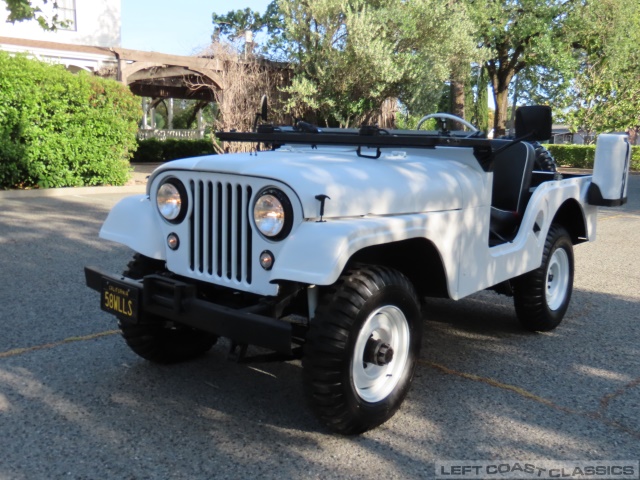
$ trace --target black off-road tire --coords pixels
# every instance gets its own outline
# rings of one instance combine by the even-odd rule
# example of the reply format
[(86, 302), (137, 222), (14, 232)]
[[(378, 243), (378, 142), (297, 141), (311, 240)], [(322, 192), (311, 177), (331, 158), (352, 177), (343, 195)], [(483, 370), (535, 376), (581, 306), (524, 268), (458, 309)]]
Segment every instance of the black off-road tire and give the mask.
[(543, 252), (542, 264), (539, 268), (519, 277), (513, 281), (514, 302), (517, 316), (524, 328), (531, 331), (550, 331), (557, 327), (561, 322), (568, 308), (573, 290), (574, 266), (573, 246), (571, 238), (566, 230), (560, 225), (552, 224), (547, 235)]
[(158, 260), (147, 257), (138, 253), (135, 253), (131, 261), (127, 265), (127, 269), (123, 272), (123, 276), (136, 280), (142, 279), (144, 276), (152, 274), (161, 274), (166, 271), (166, 264), (163, 260)]
[[(343, 434), (357, 434), (379, 426), (393, 416), (403, 401), (410, 387), (419, 355), (422, 337), (422, 322), (419, 300), (411, 282), (401, 273), (389, 268), (377, 266), (367, 266), (348, 271), (336, 284), (323, 294), (308, 333), (303, 359), (303, 374), (305, 390), (311, 407), (322, 422), (334, 431)], [(371, 352), (371, 345), (377, 345), (379, 354), (387, 345), (394, 349), (392, 359), (375, 356), (379, 364), (365, 362), (367, 351)]]
[(551, 154), (543, 145), (538, 142), (533, 142), (532, 145), (534, 149), (535, 153), (535, 170), (540, 171), (553, 172), (557, 172), (557, 164), (554, 158)]
[[(135, 324), (121, 318), (118, 323), (123, 337), (129, 347), (139, 356), (154, 363), (167, 364), (180, 362), (198, 357), (210, 350), (217, 340), (217, 336), (188, 327), (175, 324), (160, 317), (144, 313), (139, 322)], [(162, 273), (166, 271), (165, 262), (152, 259), (136, 253), (122, 275), (134, 279), (140, 279), (149, 274)]]

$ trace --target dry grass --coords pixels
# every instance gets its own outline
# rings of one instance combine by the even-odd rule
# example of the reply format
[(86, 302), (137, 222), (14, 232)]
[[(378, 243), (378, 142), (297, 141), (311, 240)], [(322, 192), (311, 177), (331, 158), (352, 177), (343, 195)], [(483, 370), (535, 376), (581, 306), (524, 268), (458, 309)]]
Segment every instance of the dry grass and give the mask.
[[(239, 53), (235, 45), (231, 44), (218, 42), (211, 45), (205, 54), (221, 63), (224, 67), (221, 73), (222, 81), (221, 89), (212, 88), (218, 110), (213, 127), (213, 131), (225, 131), (234, 130), (244, 132), (252, 131), (256, 114), (260, 109), (260, 102), (263, 95), (268, 95), (269, 114), (268, 123), (283, 123), (287, 120), (282, 113), (282, 99), (283, 95), (278, 88), (287, 82), (290, 72), (287, 67), (262, 60), (252, 55), (246, 57)], [(254, 149), (254, 145), (242, 142), (226, 143), (220, 144), (214, 141), (214, 148), (220, 153), (248, 152)], [(205, 85), (192, 85), (192, 87), (201, 87)]]
[[(213, 131), (231, 131), (248, 132), (252, 131), (257, 112), (260, 110), (260, 102), (263, 95), (268, 95), (269, 116), (267, 122), (275, 124), (291, 124), (292, 116), (285, 113), (286, 94), (280, 90), (290, 84), (293, 71), (284, 64), (271, 62), (252, 55), (246, 56), (240, 52), (238, 46), (231, 43), (215, 42), (203, 53), (218, 65), (222, 64), (221, 81), (220, 90), (205, 82), (191, 84), (190, 88), (208, 88), (212, 89), (218, 111), (213, 126)], [(362, 124), (377, 125), (381, 128), (394, 128), (397, 111), (397, 99), (389, 98), (383, 102), (381, 108), (353, 121), (352, 126), (358, 126)], [(220, 153), (250, 152), (255, 148), (254, 144), (243, 142), (217, 142), (214, 136), (214, 148)], [(300, 117), (315, 123), (317, 113), (306, 109)]]

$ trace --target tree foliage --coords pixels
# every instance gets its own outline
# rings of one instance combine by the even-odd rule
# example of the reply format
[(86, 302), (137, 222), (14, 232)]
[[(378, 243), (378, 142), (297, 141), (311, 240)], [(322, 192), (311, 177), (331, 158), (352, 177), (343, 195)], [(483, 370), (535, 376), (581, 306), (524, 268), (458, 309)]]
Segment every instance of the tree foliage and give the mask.
[(488, 76), (485, 68), (480, 66), (472, 69), (470, 80), (472, 99), (469, 103), (469, 111), (467, 115), (468, 120), (483, 132), (488, 132), (490, 129), (489, 118), (488, 95)]
[[(487, 49), (488, 59), (485, 64), (490, 76), (496, 104), (495, 130), (498, 135), (503, 134), (509, 114), (508, 107), (511, 94), (521, 104), (547, 103), (553, 106), (557, 118), (568, 123), (573, 131), (582, 130), (591, 133), (629, 129), (639, 125), (640, 97), (640, 17), (637, 10), (637, 0), (605, 0), (598, 2), (589, 2), (582, 0), (468, 0), (471, 6), (470, 10), (477, 29), (476, 34), (480, 45)], [(518, 80), (516, 89), (514, 79), (516, 75)]]
[[(233, 10), (223, 14), (213, 13), (212, 18), (214, 29), (214, 43), (225, 37), (233, 42), (241, 41), (246, 32), (250, 31), (256, 38), (260, 33), (264, 39), (261, 44), (258, 53), (272, 60), (286, 60), (285, 50), (286, 40), (286, 33), (284, 29), (284, 19), (277, 0), (273, 0), (267, 7), (264, 14), (247, 8), (243, 10)], [(251, 47), (252, 53), (259, 43), (255, 42)]]
[(491, 82), (496, 108), (494, 124), (495, 135), (505, 135), (508, 112), (509, 86), (515, 75), (528, 67), (542, 66), (552, 71), (569, 72), (574, 68), (575, 62), (571, 37), (566, 34), (566, 25), (576, 9), (581, 9), (585, 1), (575, 0), (467, 0), (469, 11), (475, 24), (478, 43), (485, 51), (486, 58), (485, 65)]
[[(543, 103), (553, 105), (556, 115), (573, 129), (596, 133), (613, 130), (640, 129), (640, 20), (636, 0), (468, 0), (461, 2), (438, 2), (431, 0), (278, 0), (272, 2), (264, 15), (247, 9), (213, 17), (221, 33), (238, 39), (246, 29), (266, 35), (262, 51), (290, 63), (293, 72), (292, 83), (286, 89), (289, 99), (286, 106), (293, 115), (300, 116), (311, 111), (328, 124), (351, 125), (370, 118), (386, 98), (399, 98), (406, 119), (432, 111), (439, 105), (450, 111), (462, 112), (476, 123), (486, 123), (480, 80), (490, 82), (496, 107), (492, 124), (497, 137), (506, 133), (511, 97), (520, 104)], [(487, 77), (479, 76), (477, 70), (469, 77), (470, 65), (481, 65)], [(476, 48), (474, 53), (469, 40), (470, 34)]]
[(579, 67), (566, 96), (560, 115), (570, 126), (574, 132), (580, 130), (590, 134), (612, 131), (636, 131), (640, 125), (640, 18), (638, 12), (638, 3), (634, 0), (602, 0), (596, 4), (590, 2), (573, 20), (573, 33)]
[(447, 79), (454, 62), (464, 62), (472, 56), (473, 46), (469, 33), (471, 28), (462, 3), (433, 0), (416, 0), (409, 2), (398, 0), (282, 0), (272, 4), (263, 18), (249, 11), (231, 12), (223, 16), (213, 15), (222, 33), (237, 36), (245, 28), (264, 28), (266, 32), (279, 32), (279, 41), (271, 43), (271, 48), (281, 51), (293, 70), (292, 82), (285, 90), (289, 97), (286, 107), (291, 114), (300, 117), (311, 111), (321, 120), (330, 125), (350, 126), (372, 118), (388, 98), (398, 98), (410, 111), (421, 110), (433, 105), (439, 97), (433, 93)]
[(61, 20), (55, 11), (57, 7), (55, 0), (41, 0), (37, 1), (27, 0), (4, 0), (6, 4), (6, 8), (9, 14), (6, 20), (11, 23), (34, 20), (38, 22), (41, 28), (45, 30), (55, 30), (59, 27), (65, 27), (68, 25), (66, 21)]
[(106, 184), (121, 185), (127, 182), (131, 152), (135, 150), (139, 105), (134, 96), (121, 84), (84, 73), (72, 74), (59, 65), (50, 65), (21, 56), (14, 57), (0, 51), (0, 188), (41, 186), (41, 188)]

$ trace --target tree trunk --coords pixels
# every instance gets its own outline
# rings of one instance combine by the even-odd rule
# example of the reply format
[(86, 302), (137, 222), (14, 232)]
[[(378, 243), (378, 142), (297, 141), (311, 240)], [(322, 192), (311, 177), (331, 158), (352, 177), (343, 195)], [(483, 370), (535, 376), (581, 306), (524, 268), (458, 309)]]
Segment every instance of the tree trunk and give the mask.
[(515, 76), (514, 87), (514, 92), (512, 101), (512, 105), (510, 119), (508, 124), (509, 128), (509, 134), (516, 136), (515, 129), (515, 121), (517, 106), (519, 91), (519, 76)]
[(508, 84), (499, 89), (494, 88), (494, 99), (496, 107), (494, 122), (494, 138), (498, 138), (506, 134), (506, 127), (508, 116)]
[(524, 68), (525, 64), (517, 61), (518, 54), (517, 50), (514, 58), (506, 56), (497, 61), (489, 61), (486, 66), (491, 81), (496, 110), (494, 120), (494, 138), (498, 138), (505, 135), (508, 118), (508, 92), (509, 85), (514, 75)]
[(452, 114), (464, 119), (465, 117), (465, 84), (464, 80), (456, 79), (452, 79), (450, 87), (451, 89), (451, 112)]

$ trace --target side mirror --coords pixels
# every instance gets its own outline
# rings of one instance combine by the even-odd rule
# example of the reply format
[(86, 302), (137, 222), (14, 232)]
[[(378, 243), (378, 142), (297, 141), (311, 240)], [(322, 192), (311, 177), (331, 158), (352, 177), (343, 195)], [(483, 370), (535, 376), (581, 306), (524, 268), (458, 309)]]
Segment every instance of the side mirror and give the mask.
[(515, 136), (519, 139), (523, 139), (541, 141), (550, 139), (552, 135), (552, 111), (550, 107), (546, 106), (527, 106), (516, 109), (515, 128)]

